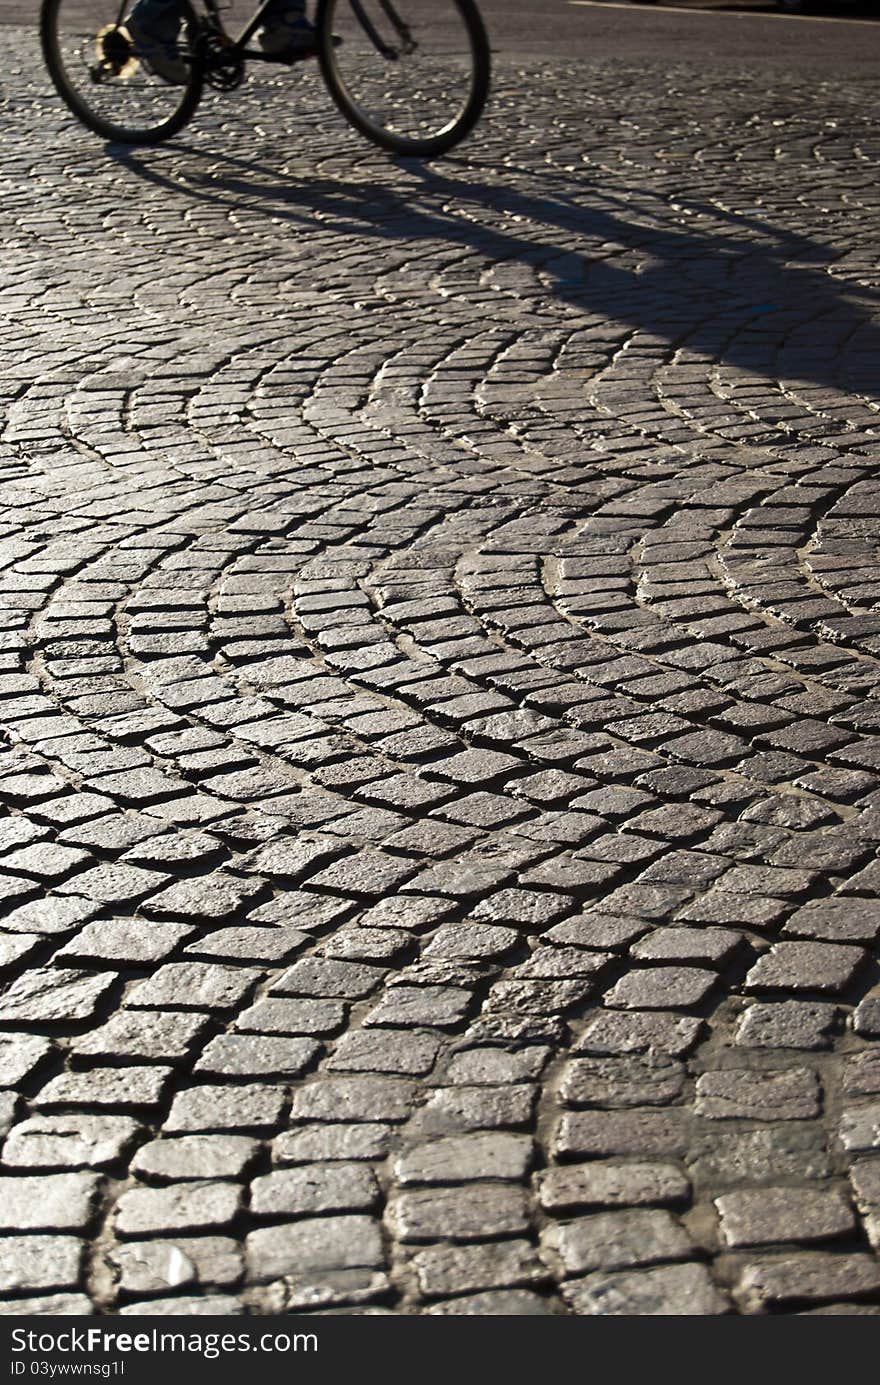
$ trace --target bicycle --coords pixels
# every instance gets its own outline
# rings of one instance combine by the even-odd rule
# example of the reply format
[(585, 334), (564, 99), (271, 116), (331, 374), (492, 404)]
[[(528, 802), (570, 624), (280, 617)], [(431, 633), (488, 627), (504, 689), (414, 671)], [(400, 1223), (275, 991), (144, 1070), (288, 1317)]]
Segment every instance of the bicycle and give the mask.
[[(482, 112), (490, 86), (489, 41), (475, 0), (318, 0), (315, 22), (318, 60), (323, 80), (343, 117), (370, 141), (395, 154), (428, 157), (445, 153), (472, 131)], [(41, 43), (46, 64), (59, 95), (82, 124), (110, 142), (153, 144), (177, 134), (193, 116), (206, 86), (228, 94), (241, 87), (249, 61), (293, 64), (293, 60), (271, 56), (249, 45), (271, 3), (264, 0), (235, 39), (224, 28), (218, 0), (186, 0), (178, 47), (187, 75), (179, 86), (164, 81), (150, 70), (148, 57), (142, 60), (124, 24), (133, 0), (42, 0)]]

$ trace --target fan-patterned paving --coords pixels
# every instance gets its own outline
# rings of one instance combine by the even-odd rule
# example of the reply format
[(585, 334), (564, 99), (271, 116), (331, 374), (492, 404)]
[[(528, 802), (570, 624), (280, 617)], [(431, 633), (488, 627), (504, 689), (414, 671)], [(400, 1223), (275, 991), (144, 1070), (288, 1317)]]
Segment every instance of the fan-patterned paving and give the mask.
[(209, 98), (187, 134), (163, 149), (109, 150), (73, 125), (49, 91), (29, 35), (9, 30), (12, 57), (2, 95), (0, 347), (0, 693), (3, 728), (0, 837), (2, 1125), (0, 1280), (6, 1314), (295, 1313), (570, 1315), (877, 1313), (880, 1302), (880, 1003), (875, 942), (880, 931), (880, 609), (876, 128), (871, 83), (621, 65), (500, 62), (493, 104), (479, 132), (454, 157), (429, 167), (385, 158), (340, 124), (313, 72), (250, 81), (229, 105)]

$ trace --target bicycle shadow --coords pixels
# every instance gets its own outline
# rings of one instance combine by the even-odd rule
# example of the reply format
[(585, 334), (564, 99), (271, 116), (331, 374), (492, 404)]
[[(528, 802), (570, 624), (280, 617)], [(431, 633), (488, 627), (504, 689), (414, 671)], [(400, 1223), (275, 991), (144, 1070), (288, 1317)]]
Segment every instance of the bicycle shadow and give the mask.
[[(834, 277), (828, 271), (841, 256), (835, 247), (764, 219), (677, 197), (675, 212), (664, 197), (651, 189), (628, 189), (625, 198), (600, 189), (583, 175), (512, 166), (460, 155), (444, 161), (443, 170), (411, 160), (392, 161), (408, 183), (402, 187), (371, 176), (363, 179), (285, 175), (269, 164), (178, 143), (173, 148), (144, 150), (108, 146), (111, 156), (140, 178), (168, 192), (241, 214), (245, 209), (280, 223), (416, 247), (422, 263), (433, 254), (439, 264), (449, 249), (469, 250), (482, 261), (472, 283), (478, 290), (481, 271), (491, 266), (504, 293), (504, 266), (514, 265), (530, 273), (514, 275), (517, 304), (545, 314), (549, 303), (617, 323), (760, 378), (877, 395), (880, 384), (880, 290)], [(346, 261), (340, 256), (328, 277), (319, 267), (311, 287), (344, 289)], [(526, 191), (507, 180), (514, 174), (539, 184), (540, 192)]]

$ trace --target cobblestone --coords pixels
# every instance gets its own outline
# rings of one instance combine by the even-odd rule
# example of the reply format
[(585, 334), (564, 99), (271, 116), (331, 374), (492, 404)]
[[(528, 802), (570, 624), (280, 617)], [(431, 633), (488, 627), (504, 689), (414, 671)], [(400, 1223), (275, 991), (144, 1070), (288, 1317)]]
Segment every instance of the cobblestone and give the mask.
[(588, 1206), (630, 1206), (675, 1203), (685, 1200), (689, 1192), (689, 1181), (680, 1167), (673, 1163), (620, 1163), (595, 1161), (577, 1165), (554, 1167), (541, 1176), (539, 1183), (539, 1198), (542, 1206), (553, 1214)]
[(250, 1277), (257, 1281), (312, 1272), (333, 1271), (364, 1267), (371, 1268), (379, 1267), (385, 1262), (378, 1225), (371, 1218), (364, 1216), (336, 1216), (306, 1219), (283, 1225), (253, 1231), (247, 1238), (247, 1252)]
[(815, 1074), (808, 1069), (794, 1068), (782, 1072), (739, 1070), (731, 1069), (703, 1074), (697, 1081), (695, 1107), (697, 1114), (709, 1119), (723, 1120), (740, 1118), (770, 1121), (808, 1119), (819, 1114), (820, 1098)]
[(123, 1237), (191, 1230), (202, 1230), (225, 1225), (235, 1219), (241, 1192), (235, 1184), (217, 1182), (193, 1181), (178, 1186), (172, 1185), (159, 1189), (135, 1188), (123, 1193), (118, 1203), (115, 1221), (116, 1233)]
[(766, 1244), (777, 1242), (802, 1242), (819, 1241), (845, 1235), (855, 1227), (853, 1213), (838, 1190), (830, 1188), (770, 1188), (750, 1189), (726, 1194), (715, 1202), (721, 1218), (721, 1233), (727, 1244), (734, 1247)]
[(375, 1176), (362, 1164), (333, 1164), (297, 1169), (279, 1170), (254, 1180), (251, 1186), (251, 1207), (258, 1216), (299, 1215), (346, 1211), (370, 1211), (379, 1200), (379, 1189)]
[(88, 1226), (99, 1194), (99, 1179), (85, 1173), (49, 1175), (44, 1177), (2, 1178), (0, 1184), (2, 1231), (35, 1230), (82, 1231)]
[(470, 1291), (523, 1286), (538, 1284), (547, 1279), (547, 1272), (529, 1242), (523, 1239), (462, 1246), (441, 1246), (416, 1252), (411, 1261), (421, 1292), (428, 1298), (445, 1296), (456, 1289)]
[(125, 1242), (114, 1249), (109, 1261), (117, 1276), (120, 1293), (128, 1295), (161, 1294), (199, 1285), (217, 1287), (235, 1286), (241, 1279), (243, 1270), (241, 1249), (237, 1242), (229, 1238), (202, 1236), (198, 1238)]
[(859, 1254), (838, 1254), (816, 1251), (798, 1253), (779, 1259), (769, 1256), (748, 1262), (742, 1269), (739, 1288), (747, 1303), (756, 1300), (763, 1304), (783, 1304), (787, 1302), (812, 1302), (833, 1301), (842, 1295), (855, 1299), (876, 1293), (878, 1278), (876, 1262), (872, 1256)]
[(90, 1115), (78, 1112), (74, 1115), (35, 1116), (22, 1121), (10, 1132), (3, 1149), (3, 1163), (11, 1168), (80, 1169), (95, 1169), (116, 1163), (131, 1146), (140, 1128), (133, 1118), (114, 1114)]
[(248, 75), (233, 122), (212, 92), (186, 141), (109, 155), (50, 98), (32, 34), (6, 26), (0, 214), (5, 266), (0, 295), (0, 1078), (3, 1311), (45, 1315), (321, 1312), (453, 1315), (726, 1315), (877, 1312), (880, 1222), (877, 940), (880, 934), (877, 522), (876, 136), (868, 75), (815, 84), (799, 73), (602, 60), (498, 59), (494, 99), (479, 130), (450, 163), (391, 162), (330, 117), (317, 72)]
[(552, 1226), (544, 1237), (544, 1247), (549, 1254), (557, 1256), (567, 1274), (577, 1274), (600, 1268), (615, 1269), (688, 1258), (692, 1248), (690, 1239), (668, 1211), (633, 1209), (623, 1211), (607, 1212)]
[(689, 1264), (665, 1266), (640, 1272), (628, 1272), (612, 1274), (593, 1274), (581, 1280), (574, 1280), (565, 1286), (565, 1296), (576, 1312), (591, 1315), (665, 1316), (670, 1315), (718, 1315), (729, 1311), (729, 1302), (723, 1293), (714, 1285), (705, 1266)]
[(85, 1242), (70, 1236), (33, 1235), (29, 1236), (10, 1236), (0, 1239), (0, 1287), (9, 1294), (33, 1293), (56, 1289), (74, 1289), (79, 1278)]

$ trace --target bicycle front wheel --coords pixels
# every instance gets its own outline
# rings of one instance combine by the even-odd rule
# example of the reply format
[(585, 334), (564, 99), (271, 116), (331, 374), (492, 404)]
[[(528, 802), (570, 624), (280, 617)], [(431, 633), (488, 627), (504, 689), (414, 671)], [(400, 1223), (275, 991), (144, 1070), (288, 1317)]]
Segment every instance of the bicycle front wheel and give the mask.
[(489, 44), (480, 14), (473, 0), (319, 0), (316, 20), (322, 73), (331, 95), (346, 119), (370, 140), (384, 148), (403, 155), (430, 156), (446, 153), (472, 130), (480, 116), (488, 94), (490, 75)]
[[(109, 141), (137, 144), (155, 143), (178, 132), (187, 123), (196, 108), (202, 92), (202, 66), (198, 57), (198, 24), (188, 3), (181, 4), (183, 19), (174, 52), (174, 71), (163, 76), (151, 66), (149, 45), (139, 47), (125, 23), (134, 0), (43, 0), (41, 15), (41, 40), (44, 58), (57, 91), (76, 117), (88, 128)], [(165, 53), (153, 46), (152, 53)]]

